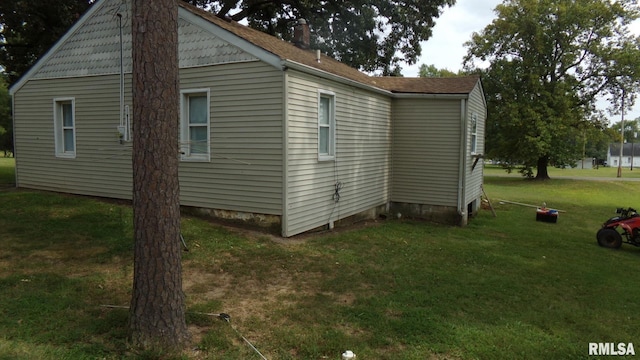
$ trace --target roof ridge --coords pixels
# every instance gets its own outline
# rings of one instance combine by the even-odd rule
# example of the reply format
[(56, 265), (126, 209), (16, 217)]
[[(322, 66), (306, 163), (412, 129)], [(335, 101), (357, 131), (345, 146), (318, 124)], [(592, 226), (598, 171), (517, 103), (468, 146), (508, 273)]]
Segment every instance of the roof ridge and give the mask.
[(362, 72), (325, 54), (320, 54), (320, 61), (318, 61), (316, 50), (307, 50), (299, 48), (292, 43), (231, 20), (223, 19), (212, 13), (182, 1), (179, 1), (179, 6), (239, 37), (273, 54), (283, 60), (294, 62), (318, 70), (387, 91), (403, 93), (459, 94), (469, 94), (481, 78), (477, 75), (471, 75), (448, 78), (431, 78), (372, 76)]

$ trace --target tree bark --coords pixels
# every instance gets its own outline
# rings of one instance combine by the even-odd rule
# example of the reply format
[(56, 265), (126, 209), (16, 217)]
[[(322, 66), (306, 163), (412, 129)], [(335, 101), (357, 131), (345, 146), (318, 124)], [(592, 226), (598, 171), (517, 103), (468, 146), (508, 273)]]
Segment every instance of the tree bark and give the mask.
[(178, 69), (178, 35), (177, 28), (178, 8), (176, 0), (134, 0), (132, 4), (133, 84), (133, 200), (135, 245), (134, 250), (134, 271), (133, 288), (129, 318), (130, 340), (133, 346), (144, 349), (180, 350), (188, 343), (189, 337), (185, 319), (184, 294), (182, 288), (180, 233), (180, 217), (178, 167), (179, 80)]
[(550, 179), (549, 175), (548, 174), (548, 167), (549, 157), (547, 156), (543, 156), (538, 158), (537, 163), (537, 173), (535, 179), (538, 180), (546, 180)]

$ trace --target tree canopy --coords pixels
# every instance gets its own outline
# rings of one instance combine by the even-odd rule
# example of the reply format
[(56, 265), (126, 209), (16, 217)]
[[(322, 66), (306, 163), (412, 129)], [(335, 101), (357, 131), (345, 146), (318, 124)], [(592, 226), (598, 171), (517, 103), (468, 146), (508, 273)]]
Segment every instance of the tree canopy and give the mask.
[(419, 68), (419, 77), (454, 77), (460, 75), (460, 72), (457, 74), (450, 70), (445, 68), (441, 69), (437, 68), (435, 65), (431, 64), (430, 65), (422, 64)]
[(89, 8), (91, 0), (61, 0), (57, 1), (39, 0), (30, 1), (22, 0), (0, 1), (0, 60), (0, 64), (4, 69), (11, 84), (15, 82), (25, 71), (61, 37), (78, 18)]
[[(289, 41), (293, 36), (292, 29), (298, 18), (305, 18), (309, 24), (312, 36), (311, 46), (349, 65), (364, 71), (381, 73), (387, 75), (400, 74), (400, 62), (415, 63), (421, 52), (420, 42), (430, 38), (435, 21), (446, 7), (454, 5), (456, 0), (357, 0), (335, 1), (295, 0), (186, 0), (192, 4), (209, 10), (222, 18), (229, 18), (236, 21), (246, 21), (251, 27)], [(28, 0), (0, 1), (0, 66), (4, 67), (11, 83), (15, 82), (56, 40), (60, 38), (79, 16), (91, 6), (92, 0), (62, 0), (58, 1), (40, 0)]]
[(547, 166), (561, 166), (569, 164), (580, 157), (585, 129), (595, 127), (605, 128), (606, 119), (596, 109), (596, 100), (603, 96), (612, 96), (614, 103), (623, 93), (632, 102), (640, 77), (640, 40), (629, 33), (628, 24), (638, 18), (638, 8), (634, 1), (584, 0), (507, 0), (495, 9), (497, 18), (479, 33), (474, 33), (467, 45), (469, 50), (464, 62), (469, 71), (477, 61), (488, 62), (490, 67), (481, 70), (490, 117), (487, 126), (487, 155), (513, 166), (520, 166), (526, 175), (533, 176), (533, 168), (537, 168), (536, 179), (548, 179)]
[(13, 131), (11, 117), (11, 102), (6, 83), (4, 79), (0, 78), (0, 151), (3, 151), (5, 156), (13, 152)]
[[(635, 142), (637, 143), (640, 139), (640, 117), (632, 120), (625, 120), (624, 125), (624, 131), (623, 133), (625, 142)], [(623, 122), (619, 121), (612, 124), (610, 128), (611, 133), (616, 134), (613, 140), (619, 142), (621, 139), (621, 123)]]
[(246, 20), (251, 27), (287, 40), (292, 38), (292, 28), (298, 18), (304, 18), (310, 24), (312, 48), (317, 49), (353, 67), (370, 72), (378, 71), (386, 75), (398, 75), (400, 71), (399, 64), (403, 61), (413, 65), (421, 53), (420, 42), (430, 38), (435, 21), (446, 6), (453, 6), (456, 0), (355, 0), (333, 1), (297, 0), (188, 0), (194, 5), (209, 8), (219, 17), (227, 17), (237, 21)]

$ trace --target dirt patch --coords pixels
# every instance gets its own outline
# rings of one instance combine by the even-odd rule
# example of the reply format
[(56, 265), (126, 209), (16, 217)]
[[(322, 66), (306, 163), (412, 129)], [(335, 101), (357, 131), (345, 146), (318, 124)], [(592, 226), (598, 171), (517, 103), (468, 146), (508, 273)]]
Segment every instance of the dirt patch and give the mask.
[(7, 269), (8, 271), (14, 264), (14, 261), (0, 260), (0, 269), (5, 269), (7, 270), (0, 270), (0, 276), (5, 277), (8, 273)]
[(217, 300), (224, 304), (222, 309), (209, 309), (212, 313), (223, 312), (239, 318), (257, 317), (264, 318), (260, 311), (255, 309), (264, 309), (275, 305), (282, 306), (287, 305), (287, 299), (297, 298), (300, 294), (300, 290), (294, 288), (294, 282), (290, 277), (284, 276), (270, 279), (266, 284), (253, 279), (242, 278), (242, 279), (235, 278), (228, 273), (222, 272), (209, 273), (202, 270), (186, 267), (183, 271), (183, 284), (186, 294), (194, 301), (199, 302)]
[(216, 219), (207, 218), (206, 220), (212, 224), (224, 228), (224, 229), (252, 240), (259, 240), (266, 239), (282, 245), (294, 245), (306, 243), (307, 241), (326, 236), (329, 234), (338, 234), (366, 228), (380, 226), (386, 221), (386, 219), (364, 220), (348, 225), (342, 225), (331, 230), (327, 229), (313, 230), (290, 237), (286, 238), (263, 230), (247, 228), (241, 225), (227, 222)]
[(183, 286), (185, 293), (200, 299), (211, 300), (224, 299), (232, 283), (231, 276), (223, 272), (212, 273), (203, 271), (204, 270), (187, 267), (188, 268), (183, 269)]

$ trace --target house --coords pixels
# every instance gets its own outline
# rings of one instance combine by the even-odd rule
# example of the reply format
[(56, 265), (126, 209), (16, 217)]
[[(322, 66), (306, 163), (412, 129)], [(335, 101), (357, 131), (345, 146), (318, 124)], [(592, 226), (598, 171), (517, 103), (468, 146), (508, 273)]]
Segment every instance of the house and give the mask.
[(619, 143), (611, 143), (609, 147), (607, 154), (607, 165), (613, 167), (618, 167), (620, 163), (622, 167), (640, 167), (640, 144), (636, 143), (624, 143), (622, 149), (623, 150), (622, 157), (622, 161), (620, 162), (620, 150), (621, 148)]
[[(205, 210), (213, 216), (237, 218), (278, 227), (285, 238), (320, 227), (333, 227), (336, 221), (388, 212), (464, 225), (479, 206), (483, 173), (482, 162), (486, 105), (479, 77), (441, 78), (390, 78), (369, 76), (316, 51), (307, 49), (309, 31), (303, 21), (296, 26), (298, 46), (233, 22), (226, 21), (182, 2), (179, 6), (179, 56), (181, 96), (180, 140), (181, 148), (180, 179), (181, 205)], [(130, 200), (132, 194), (131, 143), (131, 78), (131, 12), (129, 0), (99, 0), (10, 90), (13, 98), (16, 162), (16, 184), (20, 187)]]

